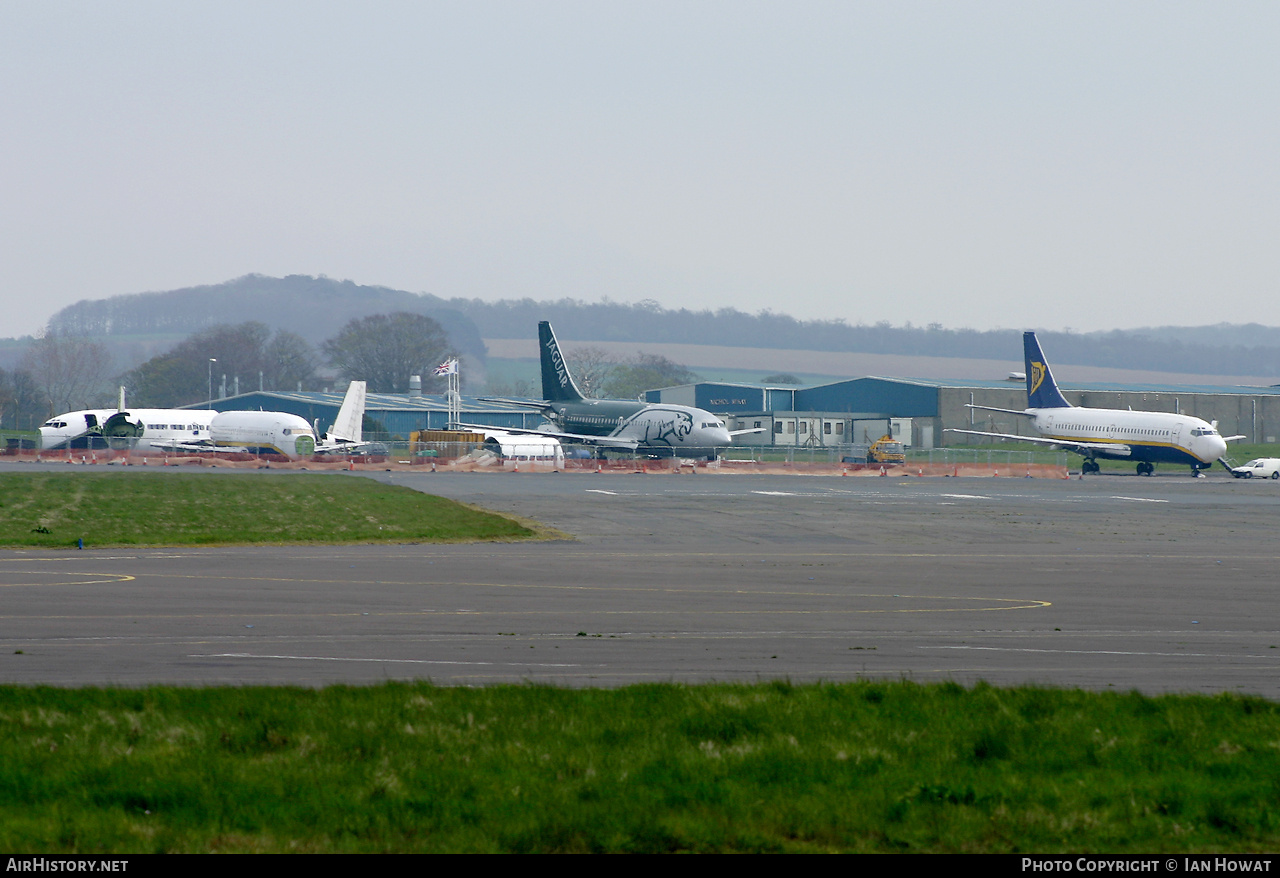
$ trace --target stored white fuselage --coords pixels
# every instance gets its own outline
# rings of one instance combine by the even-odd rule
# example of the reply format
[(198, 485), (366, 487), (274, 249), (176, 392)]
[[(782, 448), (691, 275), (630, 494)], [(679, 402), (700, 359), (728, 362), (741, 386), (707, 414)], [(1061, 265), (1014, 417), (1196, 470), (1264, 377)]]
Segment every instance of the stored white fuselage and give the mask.
[(71, 412), (53, 417), (40, 428), (42, 449), (79, 446), (161, 452), (201, 452), (226, 453), (239, 451), (278, 454), (294, 459), (309, 457), (315, 453), (316, 437), (311, 425), (299, 416), (283, 412), (238, 411), (219, 412), (195, 409), (135, 409), (116, 411), (108, 409)]
[(317, 441), (314, 431), (310, 424), (300, 416), (282, 412), (254, 411), (227, 411), (215, 416), (210, 425), (211, 442), (216, 451), (241, 451), (279, 454), (293, 459), (308, 458), (315, 454)]
[(565, 460), (563, 447), (558, 439), (544, 436), (517, 433), (494, 429), (484, 429), (485, 448), (505, 460), (519, 465), (523, 463), (536, 464), (563, 469)]
[(133, 409), (122, 411), (107, 409), (74, 411), (55, 416), (40, 427), (41, 449), (73, 447), (132, 449), (144, 451), (160, 450), (177, 442), (198, 442), (210, 440), (210, 424), (218, 412), (208, 410), (152, 409)]

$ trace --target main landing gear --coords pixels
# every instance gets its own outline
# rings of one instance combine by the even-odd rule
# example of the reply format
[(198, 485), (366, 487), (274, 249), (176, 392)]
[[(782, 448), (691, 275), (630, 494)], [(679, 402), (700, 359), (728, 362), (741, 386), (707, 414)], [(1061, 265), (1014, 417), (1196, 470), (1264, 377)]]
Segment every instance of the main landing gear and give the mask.
[(1152, 476), (1155, 467), (1153, 463), (1145, 461), (1137, 463), (1137, 474), (1141, 476)]
[(1087, 458), (1082, 461), (1081, 468), (1082, 475), (1098, 473), (1100, 470), (1100, 465), (1094, 460), (1090, 458)]

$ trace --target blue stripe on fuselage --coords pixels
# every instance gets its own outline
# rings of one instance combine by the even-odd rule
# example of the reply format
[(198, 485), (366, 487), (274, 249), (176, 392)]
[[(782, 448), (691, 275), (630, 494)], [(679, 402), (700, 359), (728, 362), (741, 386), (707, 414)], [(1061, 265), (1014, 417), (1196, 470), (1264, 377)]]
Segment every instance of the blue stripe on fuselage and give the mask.
[(1130, 450), (1129, 456), (1109, 454), (1104, 451), (1091, 451), (1091, 456), (1106, 459), (1141, 461), (1190, 465), (1203, 465), (1207, 463), (1197, 458), (1185, 449), (1170, 443), (1148, 443), (1104, 437), (1072, 437), (1049, 434), (1044, 434), (1046, 438), (1067, 443), (1095, 443), (1127, 446)]

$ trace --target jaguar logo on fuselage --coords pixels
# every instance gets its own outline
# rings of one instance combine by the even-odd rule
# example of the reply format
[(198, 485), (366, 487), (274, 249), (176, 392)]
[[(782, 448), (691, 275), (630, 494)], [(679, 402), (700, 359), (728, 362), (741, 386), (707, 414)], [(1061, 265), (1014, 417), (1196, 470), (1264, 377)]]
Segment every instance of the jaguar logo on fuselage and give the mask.
[(649, 412), (644, 415), (645, 431), (643, 441), (649, 443), (659, 443), (674, 445), (682, 442), (693, 432), (694, 422), (692, 415), (686, 412)]

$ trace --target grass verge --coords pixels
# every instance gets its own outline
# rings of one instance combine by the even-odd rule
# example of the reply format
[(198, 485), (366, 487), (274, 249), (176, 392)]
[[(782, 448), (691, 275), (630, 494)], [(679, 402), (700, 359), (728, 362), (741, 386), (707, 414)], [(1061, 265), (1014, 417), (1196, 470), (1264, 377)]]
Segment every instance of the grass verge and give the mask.
[(1280, 776), (1273, 770), (1280, 741), (1280, 705), (1247, 696), (1167, 696), (979, 686), (861, 683), (794, 686), (781, 682), (755, 685), (642, 685), (610, 690), (499, 686), (476, 689), (395, 683), (373, 687), (113, 690), (1, 687), (0, 709), (0, 849), (25, 852), (376, 851), (944, 851), (1121, 853), (1274, 851), (1280, 844)]
[(129, 473), (30, 473), (0, 474), (0, 547), (74, 547), (81, 538), (86, 547), (257, 544), (308, 544), (446, 542), (523, 539), (551, 533), (533, 525), (405, 488), (335, 474), (313, 475)]

